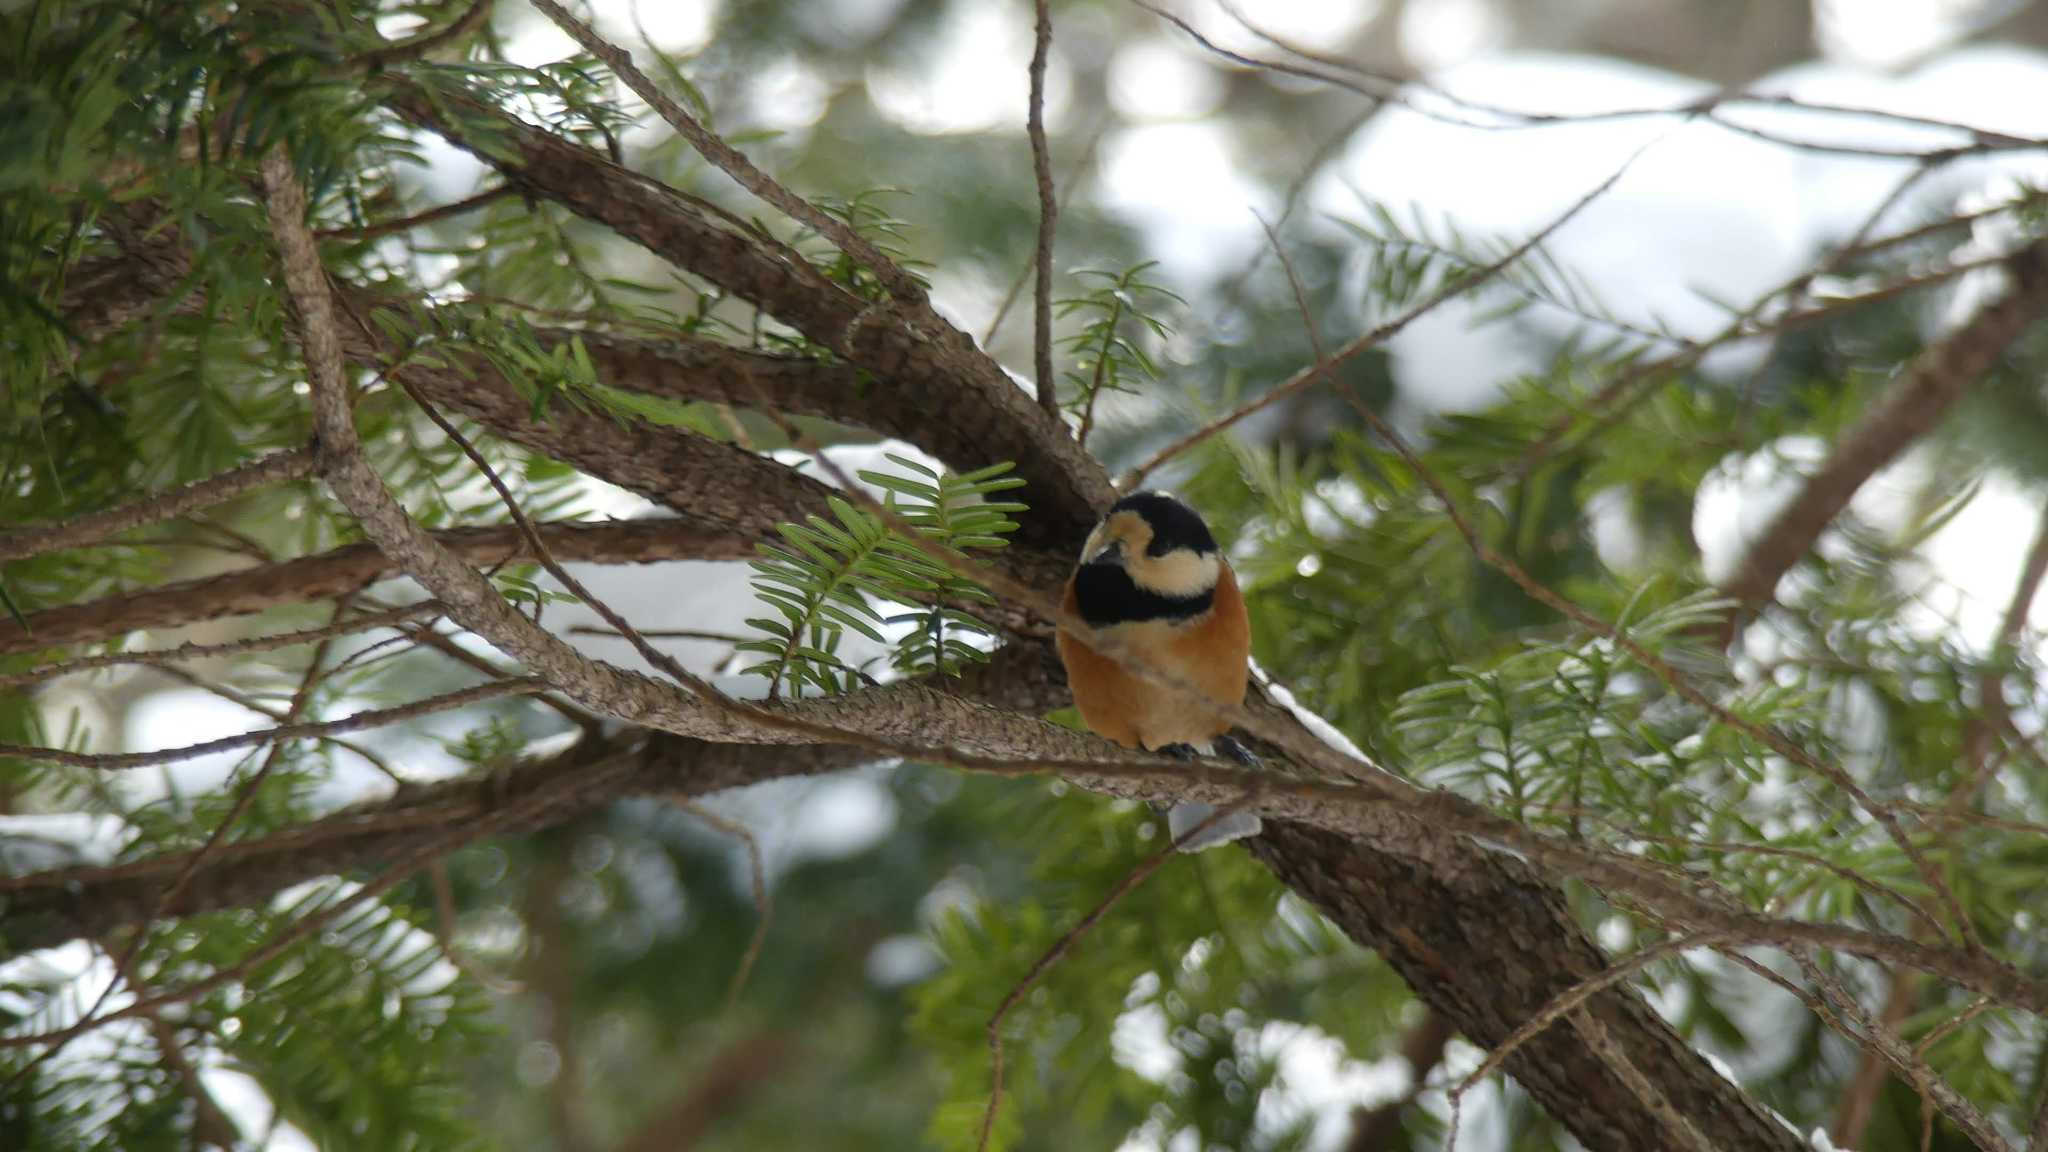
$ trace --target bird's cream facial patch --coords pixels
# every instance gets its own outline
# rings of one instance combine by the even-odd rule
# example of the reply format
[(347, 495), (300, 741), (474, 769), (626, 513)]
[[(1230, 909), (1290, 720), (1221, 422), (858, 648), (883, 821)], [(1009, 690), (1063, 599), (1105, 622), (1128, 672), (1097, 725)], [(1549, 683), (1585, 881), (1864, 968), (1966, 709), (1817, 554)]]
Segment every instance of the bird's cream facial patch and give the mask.
[(1215, 588), (1220, 572), (1220, 557), (1215, 553), (1198, 553), (1184, 549), (1178, 549), (1160, 557), (1150, 557), (1139, 550), (1128, 559), (1126, 566), (1134, 584), (1143, 590), (1174, 598), (1198, 596)]

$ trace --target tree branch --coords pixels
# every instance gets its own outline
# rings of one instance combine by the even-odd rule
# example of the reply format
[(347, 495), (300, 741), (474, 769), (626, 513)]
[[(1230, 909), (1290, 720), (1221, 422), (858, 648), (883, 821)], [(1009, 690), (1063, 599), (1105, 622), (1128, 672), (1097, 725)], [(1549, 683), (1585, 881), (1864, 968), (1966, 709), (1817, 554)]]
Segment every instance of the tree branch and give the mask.
[(1027, 122), (1040, 215), (1035, 255), (1036, 277), (1034, 292), (1034, 362), (1038, 405), (1056, 417), (1058, 412), (1057, 382), (1052, 357), (1052, 261), (1058, 206), (1044, 124), (1045, 79), (1053, 33), (1049, 0), (1035, 0), (1035, 45), (1029, 68), (1030, 89)]
[[(752, 237), (714, 223), (675, 191), (614, 164), (600, 153), (540, 130), (460, 93), (437, 89), (431, 95), (411, 81), (388, 79), (385, 103), (404, 119), (472, 152), (530, 195), (551, 200), (617, 232), (762, 309), (901, 392), (903, 401), (931, 413), (946, 412), (955, 442), (977, 444), (979, 461), (1015, 461), (1035, 514), (1018, 532), (1024, 543), (1054, 547), (1084, 534), (1114, 497), (1106, 478), (1063, 430), (1003, 369), (974, 346), (970, 338), (923, 308), (914, 326), (887, 305), (865, 305), (848, 293), (820, 288), (812, 271), (792, 267)], [(489, 149), (473, 143), (472, 130), (491, 133)]]
[(223, 503), (251, 491), (310, 474), (315, 466), (311, 452), (302, 447), (268, 455), (224, 473), (125, 505), (48, 524), (27, 527), (0, 534), (0, 563), (59, 550), (82, 547), (140, 526), (180, 517), (200, 509)]
[(855, 231), (848, 223), (829, 215), (787, 189), (755, 166), (745, 155), (702, 126), (633, 64), (630, 54), (600, 37), (593, 29), (552, 0), (528, 0), (587, 51), (604, 62), (623, 83), (643, 99), (700, 154), (752, 194), (830, 241), (836, 248), (868, 269), (893, 296), (915, 307), (921, 307), (926, 297), (922, 286), (902, 268)]
[[(140, 590), (30, 614), (27, 628), (0, 616), (0, 655), (109, 640), (139, 630), (179, 627), (225, 617), (252, 614), (280, 606), (321, 601), (398, 573), (398, 565), (367, 542), (275, 564)], [(740, 559), (753, 555), (753, 541), (668, 518), (600, 523), (553, 523), (540, 528), (552, 551), (564, 560), (603, 563), (647, 563), (675, 560)], [(526, 546), (515, 526), (448, 529), (432, 534), (441, 546), (470, 565), (491, 565), (519, 555)]]
[(1814, 543), (1869, 477), (1941, 420), (1972, 384), (1984, 376), (2004, 353), (2048, 307), (2048, 244), (2036, 244), (2013, 256), (2010, 264), (2016, 283), (2014, 290), (1915, 359), (1897, 381), (1835, 445), (1827, 460), (1749, 549), (1735, 574), (1722, 583), (1721, 590), (1747, 612), (1771, 601), (1781, 578), (1809, 551)]
[(627, 1138), (614, 1147), (613, 1152), (686, 1152), (695, 1147), (719, 1116), (732, 1108), (738, 1097), (779, 1070), (788, 1061), (792, 1044), (785, 1038), (775, 1033), (758, 1033), (729, 1045), (714, 1057), (707, 1074), (647, 1120)]
[(140, 752), (86, 753), (63, 749), (0, 744), (0, 757), (98, 770), (129, 769), (173, 763), (216, 753), (309, 737), (324, 737), (374, 728), (495, 699), (547, 691), (548, 684), (534, 679), (520, 679), (490, 682), (385, 709), (365, 710), (334, 721), (281, 724), (275, 727), (167, 749)]

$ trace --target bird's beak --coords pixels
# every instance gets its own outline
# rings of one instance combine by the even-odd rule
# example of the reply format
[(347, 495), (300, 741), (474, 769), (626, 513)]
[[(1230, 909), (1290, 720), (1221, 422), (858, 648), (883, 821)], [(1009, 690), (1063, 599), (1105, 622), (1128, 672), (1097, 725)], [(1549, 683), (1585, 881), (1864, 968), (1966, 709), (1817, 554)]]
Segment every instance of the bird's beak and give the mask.
[(1095, 554), (1087, 559), (1086, 563), (1090, 565), (1103, 565), (1115, 567), (1122, 567), (1124, 563), (1123, 541), (1111, 541), (1098, 550)]

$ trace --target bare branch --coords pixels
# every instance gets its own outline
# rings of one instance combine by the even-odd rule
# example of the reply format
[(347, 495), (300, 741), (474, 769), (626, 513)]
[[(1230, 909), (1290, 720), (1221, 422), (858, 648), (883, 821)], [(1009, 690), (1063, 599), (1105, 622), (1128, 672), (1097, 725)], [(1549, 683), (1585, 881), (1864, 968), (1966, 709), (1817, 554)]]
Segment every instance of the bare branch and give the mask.
[[(355, 544), (307, 557), (31, 613), (28, 630), (0, 617), (0, 655), (107, 640), (138, 630), (176, 627), (294, 604), (319, 602), (397, 573), (399, 566), (372, 544)], [(753, 541), (666, 518), (599, 523), (552, 523), (540, 528), (555, 554), (573, 562), (640, 563), (694, 559), (739, 559), (753, 555)], [(513, 525), (451, 529), (433, 533), (433, 538), (450, 553), (473, 565), (495, 564), (521, 554), (525, 542)]]
[(741, 1095), (777, 1072), (789, 1061), (792, 1044), (776, 1033), (758, 1033), (728, 1045), (713, 1057), (708, 1073), (615, 1146), (614, 1152), (687, 1152), (696, 1147), (713, 1120), (732, 1107)]
[[(509, 185), (499, 185), (461, 200), (437, 206), (409, 216), (380, 221), (360, 227), (325, 229), (315, 233), (320, 239), (340, 239), (360, 242), (411, 230), (458, 216), (516, 194), (517, 190)], [(490, 0), (479, 0), (486, 5)]]
[(1841, 1029), (1848, 1038), (1878, 1053), (1935, 1105), (1984, 1152), (2016, 1152), (1995, 1126), (1979, 1110), (1938, 1075), (1888, 1027), (1871, 1019), (1854, 995), (1803, 950), (1793, 950), (1794, 958), (1817, 991), (1820, 999), (1849, 1027)]
[[(2024, 137), (1955, 122), (1872, 108), (1852, 107), (1809, 101), (1781, 95), (1730, 89), (1678, 106), (1615, 109), (1589, 113), (1534, 113), (1476, 101), (1415, 80), (1381, 75), (1322, 53), (1300, 53), (1316, 67), (1255, 57), (1227, 49), (1201, 34), (1189, 21), (1146, 0), (1131, 2), (1174, 25), (1210, 53), (1241, 66), (1321, 82), (1400, 107), (1424, 117), (1470, 129), (1501, 131), (1628, 120), (1702, 116), (1729, 130), (1792, 149), (1825, 154), (1938, 162), (1985, 153), (2048, 149), (2048, 139)], [(1743, 106), (1794, 109), (1825, 116), (1876, 121), (1951, 132), (1964, 138), (1965, 143), (1924, 149), (1896, 148), (1790, 137), (1723, 116), (1724, 109)], [(1263, 40), (1299, 52), (1273, 35), (1253, 29)], [(1427, 102), (1411, 99), (1410, 92), (1427, 94)]]
[(756, 925), (727, 990), (724, 1011), (731, 1012), (765, 946), (767, 933), (773, 919), (772, 893), (767, 882), (765, 863), (758, 838), (744, 824), (720, 815), (686, 797), (673, 797), (676, 806), (717, 831), (741, 842), (748, 857), (750, 881), (755, 908)]
[(208, 1146), (231, 1152), (243, 1145), (241, 1134), (227, 1114), (223, 1111), (184, 1051), (175, 1026), (160, 1015), (151, 1014), (149, 1023), (162, 1063), (178, 1082), (180, 1089), (193, 1103), (192, 1137), (196, 1148)]
[(308, 737), (324, 737), (368, 729), (504, 697), (532, 694), (549, 690), (549, 684), (536, 679), (513, 679), (482, 684), (390, 708), (363, 711), (335, 721), (291, 724), (163, 750), (114, 753), (83, 753), (62, 749), (0, 744), (0, 756), (98, 770), (125, 769), (161, 765), (222, 752)]
[[(1629, 365), (1572, 410), (1559, 417), (1533, 440), (1507, 475), (1517, 478), (1526, 476), (1570, 441), (1580, 443), (1617, 422), (1655, 391), (1653, 386), (1671, 382), (1700, 363), (1710, 352), (1744, 338), (1777, 336), (1927, 288), (1950, 282), (1973, 271), (2006, 265), (2012, 258), (2011, 253), (1997, 252), (1939, 264), (1900, 276), (1861, 293), (1833, 298), (1804, 309), (1788, 307), (1767, 318), (1767, 310), (1802, 293), (1812, 273), (1804, 272), (1761, 295), (1717, 333), (1684, 346), (1670, 356), (1644, 360)], [(1887, 247), (1891, 237), (1868, 242), (1857, 255)]]
[(443, 610), (437, 602), (427, 601), (341, 619), (323, 627), (251, 637), (217, 644), (186, 643), (167, 649), (115, 652), (39, 666), (20, 673), (0, 675), (0, 690), (29, 686), (60, 677), (108, 667), (128, 665), (172, 666), (187, 661), (267, 652), (435, 616)]
[(413, 60), (423, 59), (473, 34), (488, 21), (495, 0), (471, 0), (469, 7), (443, 28), (366, 53), (350, 62), (358, 69), (369, 72)]
[[(991, 345), (1026, 284), (1033, 278), (1036, 264), (1036, 252), (1035, 247), (1023, 263), (980, 337), (980, 343), (984, 346)], [(1070, 168), (1065, 188), (1058, 199), (1056, 207), (1063, 208), (1081, 177), (1093, 160), (1104, 133), (1106, 124), (1099, 122)]]
[(1748, 550), (1738, 571), (1722, 584), (1722, 591), (1748, 611), (1771, 600), (1781, 578), (1800, 560), (1867, 479), (1941, 419), (1963, 394), (1992, 368), (2005, 351), (2048, 307), (2048, 245), (2035, 245), (2012, 257), (2011, 265), (2017, 284), (2012, 292), (1916, 358), (1895, 383), (1835, 445), (1828, 459)]
[(272, 454), (213, 477), (115, 508), (77, 516), (50, 524), (27, 527), (0, 534), (0, 563), (59, 550), (82, 547), (137, 527), (179, 517), (227, 501), (251, 491), (311, 474), (314, 464), (312, 453), (303, 447)]
[[(551, 798), (544, 794), (511, 803), (481, 819), (439, 836), (391, 864), (382, 874), (349, 895), (297, 920), (235, 964), (181, 986), (140, 996), (124, 1007), (97, 1017), (88, 1016), (65, 1028), (48, 1032), (0, 1036), (0, 1047), (60, 1046), (89, 1030), (118, 1019), (151, 1015), (168, 1005), (185, 1002), (242, 979), (283, 955), (293, 946), (345, 914), (385, 894), (431, 862), (469, 842), (495, 834), (545, 808)], [(622, 759), (593, 766), (585, 786), (625, 772), (631, 766)]]
[[(1866, 1045), (1857, 1066), (1838, 1102), (1829, 1135), (1838, 1146), (1849, 1148), (1859, 1147), (1875, 1109), (1878, 1098), (1888, 1080), (1888, 1061), (1874, 1047)], [(1878, 1019), (1878, 1026), (1894, 1032), (1912, 1013), (1917, 997), (1919, 973), (1889, 972), (1889, 989)]]
[(1034, 295), (1034, 363), (1037, 380), (1037, 401), (1047, 412), (1058, 416), (1057, 380), (1052, 361), (1052, 321), (1051, 304), (1052, 262), (1058, 207), (1043, 119), (1046, 74), (1052, 37), (1052, 27), (1049, 0), (1035, 0), (1034, 52), (1029, 67), (1030, 89), (1027, 128), (1032, 153), (1040, 216), (1035, 256), (1036, 276)]
[(1179, 848), (1236, 811), (1235, 805), (1217, 810), (1140, 862), (1070, 929), (1061, 935), (1013, 986), (985, 1026), (991, 1055), (991, 1094), (980, 1126), (977, 1149), (986, 1152), (1003, 1099), (1004, 1073), (1002, 1023), (1042, 977), (1122, 899), (1157, 871)]
[(1489, 265), (1446, 282), (1426, 298), (1346, 344), (1329, 357), (1318, 357), (1320, 364), (1303, 369), (1251, 401), (1193, 431), (1161, 449), (1118, 480), (1119, 488), (1131, 491), (1162, 464), (1247, 417), (1309, 386), (1340, 364), (1387, 341), (1421, 317), (1494, 279), (1536, 248), (1617, 183), (1639, 156), (1657, 141), (1653, 141), (1632, 153), (1617, 169), (1551, 221)]

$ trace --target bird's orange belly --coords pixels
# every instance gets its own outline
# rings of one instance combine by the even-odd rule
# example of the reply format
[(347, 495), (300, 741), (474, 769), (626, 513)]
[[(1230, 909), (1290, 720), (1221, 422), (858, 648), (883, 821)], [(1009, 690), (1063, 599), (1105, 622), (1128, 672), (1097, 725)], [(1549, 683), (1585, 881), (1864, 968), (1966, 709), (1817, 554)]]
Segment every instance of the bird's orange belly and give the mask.
[[(1201, 744), (1229, 730), (1230, 723), (1190, 696), (1127, 671), (1120, 665), (1061, 632), (1058, 642), (1078, 708), (1091, 731), (1122, 745), (1155, 749), (1174, 743)], [(1111, 633), (1129, 649), (1129, 655), (1149, 666), (1185, 680), (1211, 702), (1234, 707), (1243, 703), (1248, 673), (1245, 654), (1190, 651), (1200, 647), (1198, 630), (1161, 627), (1116, 629)]]

